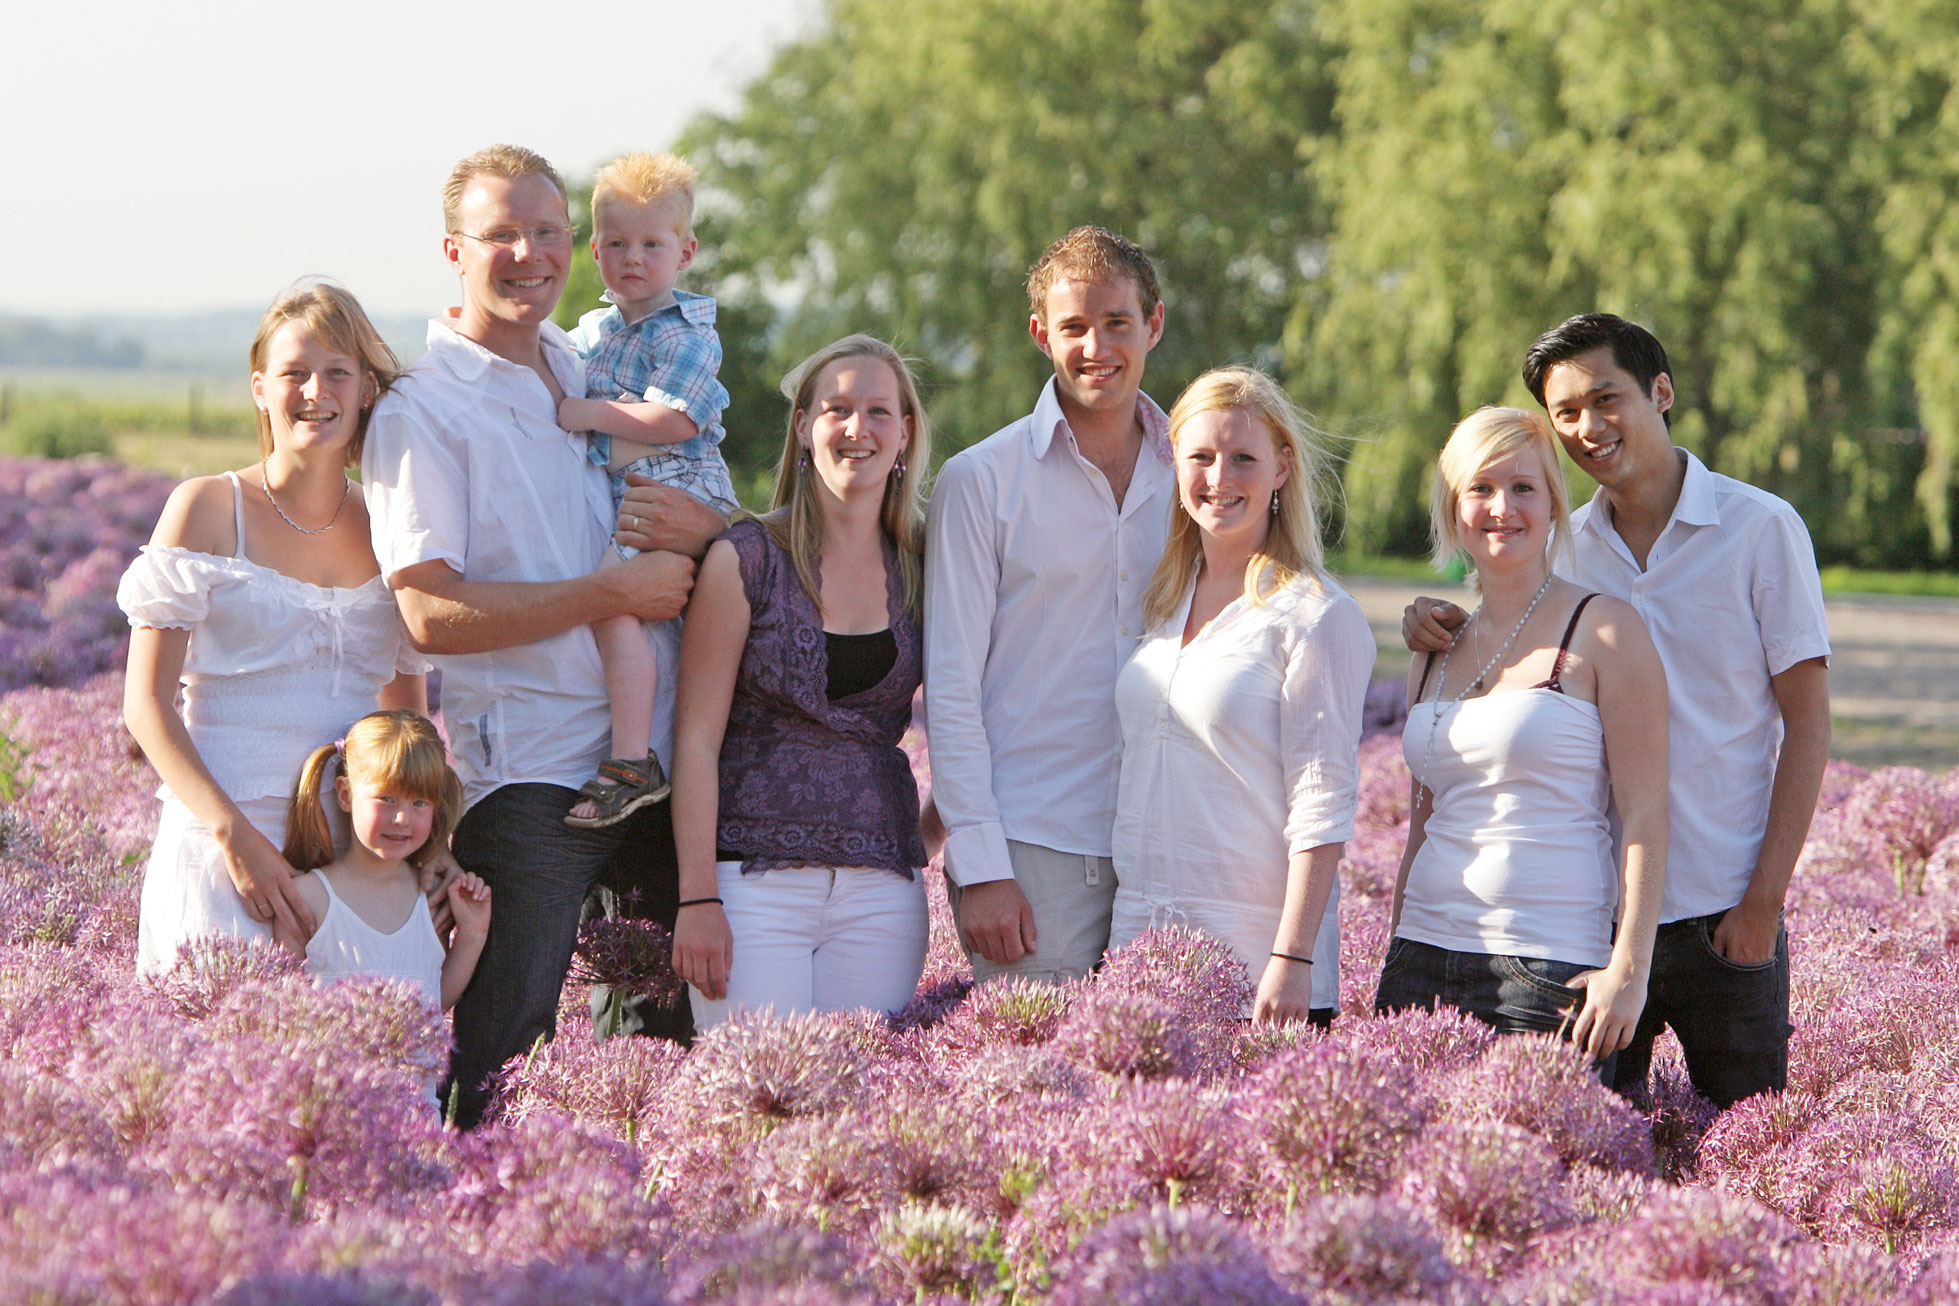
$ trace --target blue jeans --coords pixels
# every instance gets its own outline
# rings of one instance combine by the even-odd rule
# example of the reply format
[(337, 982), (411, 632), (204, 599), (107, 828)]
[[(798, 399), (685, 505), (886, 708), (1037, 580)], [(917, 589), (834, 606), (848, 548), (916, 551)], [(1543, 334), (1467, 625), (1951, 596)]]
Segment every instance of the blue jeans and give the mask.
[[(1451, 1006), (1505, 1034), (1540, 1033), (1567, 1039), (1584, 999), (1583, 990), (1567, 987), (1568, 980), (1593, 968), (1559, 960), (1450, 950), (1396, 936), (1389, 944), (1375, 1001), (1376, 1012), (1385, 1013), (1417, 1006), (1434, 1011), (1438, 1004)], [(1612, 1083), (1613, 1057), (1598, 1063), (1600, 1078)]]
[(1630, 1045), (1621, 1052), (1613, 1087), (1626, 1097), (1641, 1097), (1646, 1091), (1654, 1039), (1663, 1028), (1672, 1027), (1680, 1043), (1690, 1079), (1696, 1090), (1723, 1109), (1754, 1093), (1783, 1090), (1787, 1080), (1789, 1024), (1789, 960), (1787, 934), (1779, 930), (1773, 958), (1757, 965), (1740, 965), (1719, 955), (1711, 938), (1725, 912), (1660, 924), (1657, 932), (1648, 1000)]
[(526, 782), (501, 787), (471, 807), (457, 827), (452, 846), (458, 863), (487, 881), (492, 891), (492, 916), (487, 941), (470, 984), (454, 1010), (455, 1047), (443, 1100), (456, 1085), (456, 1124), (473, 1129), (488, 1103), (486, 1081), (509, 1059), (554, 1034), (559, 995), (573, 953), (586, 896), (603, 875), (608, 885), (636, 897), (634, 914), (672, 922), (677, 885), (668, 805), (658, 803), (609, 828), (592, 830), (569, 828), (562, 819), (578, 796), (570, 787)]

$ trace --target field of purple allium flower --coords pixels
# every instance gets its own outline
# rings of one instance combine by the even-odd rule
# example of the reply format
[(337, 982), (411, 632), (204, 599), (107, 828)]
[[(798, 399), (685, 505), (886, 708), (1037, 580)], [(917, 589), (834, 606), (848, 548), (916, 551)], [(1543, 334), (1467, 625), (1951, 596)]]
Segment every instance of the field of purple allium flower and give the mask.
[(140, 545), (146, 542), (174, 483), (165, 477), (102, 459), (60, 460), (0, 458), (0, 692), (30, 685), (67, 686), (123, 663), (127, 646), (127, 627), (114, 600), (117, 581)]
[(1672, 1047), (1663, 1048), (1652, 1102), (1636, 1109), (1604, 1091), (1563, 1047), (1494, 1037), (1454, 1016), (1367, 1014), (1406, 813), (1407, 779), (1391, 734), (1364, 744), (1360, 831), (1343, 866), (1343, 1014), (1331, 1033), (1246, 1028), (1235, 1021), (1248, 980), (1211, 942), (1176, 932), (1147, 936), (1089, 981), (1056, 990), (1009, 982), (973, 992), (933, 871), (933, 948), (915, 1000), (899, 1015), (736, 1020), (687, 1051), (635, 1037), (594, 1043), (585, 1017), (587, 983), (670, 994), (658, 929), (619, 925), (591, 933), (565, 997), (560, 1037), (511, 1065), (492, 1123), (466, 1138), (444, 1129), (427, 1096), (445, 1058), (446, 1030), (401, 989), (379, 984), (322, 991), (267, 951), (210, 946), (158, 982), (131, 975), (140, 859), (154, 821), (154, 779), (119, 726), (120, 678), (112, 671), (64, 688), (28, 687), (0, 698), (0, 1295), (6, 1303), (524, 1304), (1231, 1303), (1915, 1303), (1959, 1300), (1959, 782), (1911, 771), (1833, 767), (1787, 910), (1795, 956), (1791, 1090), (1717, 1114), (1691, 1091)]

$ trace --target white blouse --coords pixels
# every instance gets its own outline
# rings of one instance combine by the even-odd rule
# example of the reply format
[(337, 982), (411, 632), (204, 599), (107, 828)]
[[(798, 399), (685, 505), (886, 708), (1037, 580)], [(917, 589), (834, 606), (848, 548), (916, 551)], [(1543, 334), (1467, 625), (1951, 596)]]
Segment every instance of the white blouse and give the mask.
[(398, 672), (421, 673), (429, 666), (410, 646), (390, 590), (379, 576), (356, 588), (332, 588), (300, 581), (240, 556), (225, 557), (174, 547), (145, 546), (121, 579), (117, 598), (133, 626), (191, 631), (183, 672), (185, 725), (212, 776), (234, 801), (290, 794), (305, 754), (340, 735), (353, 720), (374, 709), (378, 693)]
[[(1377, 650), (1359, 605), (1341, 587), (1301, 576), (1257, 605), (1242, 597), (1230, 604), (1186, 646), (1182, 640), (1192, 594), (1150, 634), (1119, 676), (1116, 701), (1124, 740), (1113, 857), (1118, 881), (1111, 948), (1152, 927), (1185, 923), (1229, 944), (1257, 981), (1269, 960), (1284, 903), (1290, 855), (1351, 837), (1358, 789), (1357, 757), (1363, 704)], [(1338, 1004), (1338, 884), (1314, 946), (1313, 1005), (1327, 1008)]]

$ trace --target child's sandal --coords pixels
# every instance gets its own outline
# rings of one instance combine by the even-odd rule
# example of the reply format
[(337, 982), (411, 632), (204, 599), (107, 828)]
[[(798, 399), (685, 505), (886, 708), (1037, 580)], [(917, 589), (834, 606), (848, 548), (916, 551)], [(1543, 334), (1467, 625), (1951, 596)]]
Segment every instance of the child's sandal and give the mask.
[(591, 816), (585, 817), (569, 814), (564, 818), (567, 825), (577, 828), (593, 829), (611, 826), (643, 807), (667, 799), (671, 787), (656, 756), (650, 752), (640, 761), (613, 757), (600, 764), (597, 777), (580, 788), (581, 799), (592, 802), (597, 811)]

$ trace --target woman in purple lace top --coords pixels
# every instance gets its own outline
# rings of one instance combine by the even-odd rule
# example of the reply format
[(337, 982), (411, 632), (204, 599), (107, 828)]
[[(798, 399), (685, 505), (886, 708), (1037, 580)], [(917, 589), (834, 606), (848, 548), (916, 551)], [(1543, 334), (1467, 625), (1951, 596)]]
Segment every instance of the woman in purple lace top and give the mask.
[(926, 951), (927, 912), (918, 870), (926, 861), (916, 786), (900, 743), (923, 672), (920, 634), (923, 479), (930, 433), (906, 363), (889, 345), (855, 334), (820, 350), (784, 379), (792, 413), (770, 513), (737, 521), (704, 557), (686, 617), (679, 676), (673, 807), (682, 897), (673, 946), (676, 969), (690, 983), (697, 1026), (710, 1027), (736, 1008), (776, 1010), (897, 1009), (913, 995)]

